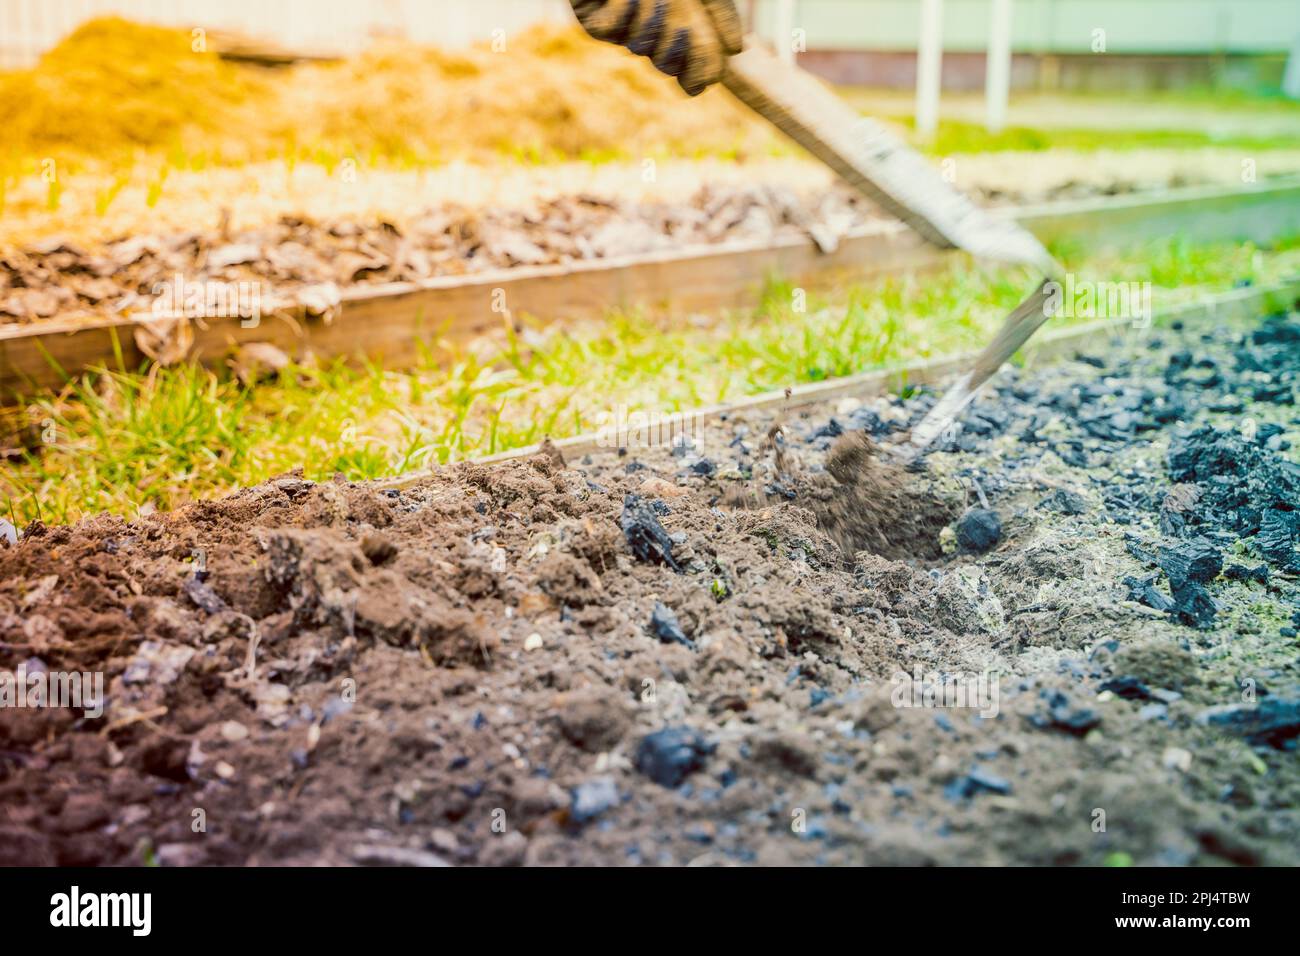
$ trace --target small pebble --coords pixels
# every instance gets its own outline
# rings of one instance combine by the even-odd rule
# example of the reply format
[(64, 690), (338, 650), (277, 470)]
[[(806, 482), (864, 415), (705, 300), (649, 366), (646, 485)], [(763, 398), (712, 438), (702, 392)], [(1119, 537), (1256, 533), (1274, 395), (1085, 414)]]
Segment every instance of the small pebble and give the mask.
[(1162, 765), (1167, 769), (1175, 769), (1181, 772), (1185, 773), (1190, 769), (1192, 761), (1192, 754), (1184, 748), (1170, 747), (1164, 750), (1162, 757)]
[(617, 804), (620, 798), (615, 782), (611, 777), (605, 776), (584, 782), (573, 790), (569, 813), (571, 819), (579, 823), (584, 823), (598, 816)]
[(1001, 523), (998, 514), (990, 509), (975, 507), (967, 510), (958, 521), (955, 528), (957, 544), (964, 550), (976, 553), (986, 552), (997, 544), (1001, 536)]

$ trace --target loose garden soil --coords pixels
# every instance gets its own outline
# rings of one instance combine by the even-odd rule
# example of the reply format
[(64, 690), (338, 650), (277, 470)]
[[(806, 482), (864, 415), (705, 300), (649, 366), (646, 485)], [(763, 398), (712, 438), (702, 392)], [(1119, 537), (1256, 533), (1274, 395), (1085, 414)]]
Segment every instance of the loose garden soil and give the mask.
[[(283, 475), (225, 498), (133, 521), (102, 515), (69, 527), (28, 526), (0, 551), (0, 670), (104, 672), (107, 702), (98, 719), (69, 708), (0, 709), (0, 862), (59, 864), (1292, 864), (1300, 863), (1300, 662), (1298, 658), (1300, 469), (1294, 463), (1300, 320), (1277, 315), (1240, 329), (1156, 328), (1132, 347), (1004, 374), (922, 462), (902, 467), (890, 447), (935, 400), (929, 391), (711, 421), (690, 444), (611, 451), (566, 463), (556, 450), (516, 462), (447, 466), (403, 488)], [(897, 679), (900, 672), (928, 684), (987, 677), (980, 706), (945, 706)]]

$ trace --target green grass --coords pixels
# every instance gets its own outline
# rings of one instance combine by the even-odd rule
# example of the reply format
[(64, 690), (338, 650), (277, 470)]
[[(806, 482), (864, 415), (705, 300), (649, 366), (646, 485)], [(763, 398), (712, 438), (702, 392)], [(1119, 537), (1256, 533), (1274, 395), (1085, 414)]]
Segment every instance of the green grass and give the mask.
[[(339, 471), (350, 480), (384, 476), (592, 429), (618, 407), (664, 414), (798, 383), (813, 382), (979, 346), (1034, 283), (1022, 269), (979, 269), (966, 266), (939, 274), (885, 278), (820, 296), (809, 293), (805, 311), (796, 311), (797, 289), (772, 279), (756, 309), (724, 314), (667, 319), (642, 313), (611, 313), (604, 321), (566, 328), (529, 326), (520, 336), (506, 330), (469, 350), (434, 340), (423, 345), (406, 369), (350, 368), (340, 361), (289, 368), (272, 380), (248, 388), (229, 373), (185, 366), (140, 374), (120, 367), (79, 376), (58, 395), (34, 396), (25, 409), (32, 427), (54, 441), (38, 442), (0, 471), (0, 514), (22, 523), (35, 518), (61, 523), (102, 509), (132, 516), (144, 508), (168, 509), (193, 498), (211, 498), (299, 466), (317, 480)], [(1122, 254), (1086, 257), (1079, 249), (1055, 249), (1087, 279), (1153, 282), (1156, 310), (1247, 279), (1262, 283), (1300, 272), (1300, 240), (1282, 244), (1267, 252), (1239, 244), (1198, 245), (1168, 239)]]
[[(1012, 100), (1012, 119), (1039, 116), (1049, 109), (1054, 119), (1075, 117), (1080, 125), (1070, 126), (1044, 122), (1041, 126), (1017, 124), (991, 134), (971, 112), (972, 96), (959, 94), (949, 98), (948, 107), (966, 118), (942, 117), (934, 136), (924, 141), (909, 133), (919, 149), (937, 155), (1007, 151), (1070, 150), (1084, 152), (1103, 150), (1230, 148), (1257, 151), (1300, 148), (1300, 104), (1282, 97), (1235, 90), (1147, 91), (1136, 95), (1018, 93)], [(837, 90), (845, 100), (863, 113), (885, 119), (911, 130), (915, 126), (911, 100), (897, 91), (847, 86)], [(1162, 115), (1167, 110), (1185, 121), (1179, 124), (1136, 122), (1146, 114)], [(1253, 129), (1255, 119), (1267, 129), (1263, 132)], [(1283, 126), (1278, 121), (1291, 118), (1296, 121)]]
[[(993, 134), (977, 123), (955, 120), (941, 120), (933, 138), (919, 145), (925, 152), (936, 155), (1009, 151), (1070, 150), (1084, 152), (1104, 150), (1166, 149), (1170, 150), (1215, 147), (1227, 147), (1254, 151), (1300, 147), (1300, 120), (1295, 134), (1257, 135), (1240, 133), (1216, 134), (1198, 130), (1086, 129), (1052, 129), (1012, 126)], [(913, 117), (892, 118), (910, 129), (914, 124)]]

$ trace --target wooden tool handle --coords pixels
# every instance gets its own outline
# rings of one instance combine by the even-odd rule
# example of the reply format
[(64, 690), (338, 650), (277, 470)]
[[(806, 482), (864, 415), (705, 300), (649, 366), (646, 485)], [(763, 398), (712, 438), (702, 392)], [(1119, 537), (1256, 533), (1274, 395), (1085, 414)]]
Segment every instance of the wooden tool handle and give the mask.
[(1040, 267), (1047, 275), (1056, 272), (1055, 262), (1036, 238), (1013, 220), (992, 217), (961, 194), (925, 159), (882, 124), (858, 114), (812, 75), (780, 59), (752, 41), (744, 51), (730, 58), (722, 82), (740, 100), (784, 132), (838, 174), (846, 182), (939, 247), (959, 247), (979, 257)]

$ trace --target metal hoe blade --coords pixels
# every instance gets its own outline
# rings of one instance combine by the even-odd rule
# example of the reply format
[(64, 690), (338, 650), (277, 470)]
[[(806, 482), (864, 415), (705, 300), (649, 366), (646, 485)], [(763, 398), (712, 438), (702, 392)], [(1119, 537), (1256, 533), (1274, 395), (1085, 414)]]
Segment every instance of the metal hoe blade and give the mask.
[(908, 443), (913, 457), (931, 444), (952, 424), (960, 413), (974, 398), (981, 387), (1050, 317), (1047, 304), (1051, 279), (1045, 279), (1033, 294), (1023, 302), (1008, 316), (995, 338), (980, 352), (973, 366), (952, 385), (930, 411), (913, 429)]
[(943, 248), (960, 248), (980, 258), (1033, 266), (1048, 279), (1006, 319), (996, 338), (980, 353), (974, 366), (949, 391), (913, 431), (908, 454), (916, 455), (936, 439), (971, 401), (980, 387), (1049, 317), (1045, 306), (1047, 282), (1064, 271), (1036, 237), (1012, 220), (992, 217), (955, 189), (925, 159), (882, 124), (859, 115), (810, 74), (778, 58), (754, 42), (730, 59), (722, 83), (739, 99), (808, 150), (853, 187), (904, 222), (930, 242)]

